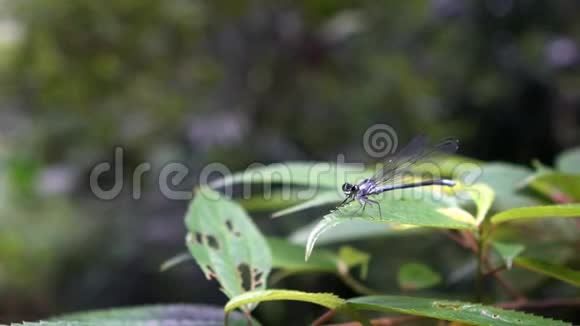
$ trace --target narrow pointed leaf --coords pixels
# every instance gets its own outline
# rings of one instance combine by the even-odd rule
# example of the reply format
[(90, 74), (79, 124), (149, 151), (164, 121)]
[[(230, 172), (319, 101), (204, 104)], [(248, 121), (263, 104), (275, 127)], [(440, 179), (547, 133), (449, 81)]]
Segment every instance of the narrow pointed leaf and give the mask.
[(265, 288), (267, 278), (271, 268), (271, 254), (267, 242), (243, 209), (236, 203), (225, 198), (216, 192), (204, 187), (199, 189), (186, 215), (186, 222), (189, 233), (186, 241), (188, 248), (208, 279), (217, 279), (226, 295), (231, 298), (248, 291)]
[(322, 187), (336, 189), (347, 180), (353, 182), (370, 174), (362, 164), (339, 164), (327, 162), (285, 162), (251, 168), (241, 172), (235, 173), (224, 178), (212, 181), (209, 186), (213, 188), (217, 188), (227, 186), (238, 183), (251, 184), (256, 184), (265, 183), (270, 184), (275, 183), (304, 186), (316, 187), (316, 189)]
[(272, 290), (264, 290), (248, 292), (235, 297), (229, 300), (224, 309), (226, 314), (236, 309), (249, 304), (254, 304), (266, 301), (276, 301), (283, 300), (308, 302), (320, 305), (330, 309), (338, 308), (344, 304), (345, 300), (331, 293), (313, 293), (291, 290), (274, 289)]
[(361, 297), (347, 300), (347, 307), (359, 310), (367, 310), (393, 312), (426, 317), (442, 320), (458, 322), (471, 325), (506, 326), (520, 325), (535, 326), (557, 326), (572, 325), (569, 323), (545, 318), (522, 312), (502, 309), (496, 307), (458, 301), (399, 296), (388, 296), (373, 296)]
[(160, 267), (160, 272), (164, 272), (184, 262), (188, 261), (193, 260), (193, 259), (192, 255), (188, 252), (184, 252), (177, 255), (165, 261)]
[(324, 191), (317, 194), (313, 198), (303, 202), (287, 208), (276, 212), (271, 215), (275, 218), (291, 214), (311, 208), (334, 203), (338, 203), (342, 201), (344, 196), (334, 189), (329, 191)]
[[(410, 234), (425, 233), (431, 230), (427, 228), (407, 228), (403, 229), (394, 224), (379, 224), (363, 220), (353, 220), (348, 223), (336, 225), (331, 232), (321, 234), (317, 241), (318, 245), (337, 243), (362, 239), (381, 237), (404, 236)], [(313, 222), (295, 231), (288, 237), (291, 242), (302, 244), (306, 244), (309, 236), (314, 228), (318, 225), (319, 221), (313, 221)]]
[(537, 259), (524, 257), (515, 258), (514, 262), (517, 266), (531, 270), (554, 278), (575, 286), (580, 288), (580, 271), (569, 268), (565, 266), (560, 265)]
[(566, 205), (559, 205), (537, 206), (515, 208), (498, 213), (490, 219), (493, 224), (497, 224), (517, 220), (529, 219), (550, 218), (575, 217), (580, 216), (580, 204), (570, 204)]
[(271, 211), (289, 207), (303, 202), (304, 200), (298, 198), (298, 192), (284, 189), (279, 190), (274, 188), (269, 194), (261, 193), (258, 195), (247, 198), (248, 197), (234, 198), (245, 210), (254, 212)]

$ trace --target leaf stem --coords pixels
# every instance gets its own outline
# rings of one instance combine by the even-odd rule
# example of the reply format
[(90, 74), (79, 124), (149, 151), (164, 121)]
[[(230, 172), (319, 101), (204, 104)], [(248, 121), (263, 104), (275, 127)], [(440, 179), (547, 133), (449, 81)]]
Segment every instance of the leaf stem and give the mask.
[[(484, 246), (481, 236), (477, 240), (477, 264), (476, 287), (476, 302), (482, 302), (483, 296), (484, 268), (483, 264), (484, 256), (484, 250), (483, 246)], [(481, 232), (478, 233), (481, 235)]]
[[(398, 316), (396, 317), (392, 317), (375, 319), (371, 320), (371, 326), (392, 326), (399, 325), (424, 319), (427, 317), (419, 316)], [(356, 322), (348, 322), (346, 323), (332, 324), (328, 326), (360, 326), (360, 323)]]

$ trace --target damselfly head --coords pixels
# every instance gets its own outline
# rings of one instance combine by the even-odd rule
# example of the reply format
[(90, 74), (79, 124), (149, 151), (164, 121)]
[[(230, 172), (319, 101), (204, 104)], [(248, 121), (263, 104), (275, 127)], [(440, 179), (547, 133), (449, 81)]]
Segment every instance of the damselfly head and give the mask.
[(358, 187), (349, 183), (345, 183), (342, 185), (342, 189), (345, 194), (345, 195), (349, 196), (350, 195), (358, 190)]

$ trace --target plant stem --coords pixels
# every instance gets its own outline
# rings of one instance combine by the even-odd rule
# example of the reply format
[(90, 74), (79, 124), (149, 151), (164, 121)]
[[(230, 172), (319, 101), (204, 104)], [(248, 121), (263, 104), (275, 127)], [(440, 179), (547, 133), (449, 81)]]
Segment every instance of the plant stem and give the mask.
[[(482, 302), (483, 296), (484, 268), (483, 263), (484, 257), (483, 242), (480, 235), (477, 240), (477, 265), (476, 288), (476, 302)], [(481, 232), (480, 233), (481, 236)]]
[(322, 315), (312, 323), (312, 326), (320, 326), (327, 322), (328, 321), (333, 318), (336, 313), (336, 309), (331, 309)]
[(372, 295), (379, 294), (380, 292), (367, 287), (354, 278), (349, 272), (348, 266), (343, 262), (339, 261), (337, 265), (338, 270), (338, 274), (342, 281), (353, 290), (359, 294), (366, 295)]

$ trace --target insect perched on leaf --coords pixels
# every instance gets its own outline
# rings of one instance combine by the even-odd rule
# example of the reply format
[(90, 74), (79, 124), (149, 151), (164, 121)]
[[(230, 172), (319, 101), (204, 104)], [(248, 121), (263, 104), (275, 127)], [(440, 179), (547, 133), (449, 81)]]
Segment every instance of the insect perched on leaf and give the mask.
[(339, 207), (354, 200), (358, 201), (360, 207), (354, 214), (364, 210), (367, 204), (373, 204), (378, 206), (380, 216), (382, 216), (380, 204), (375, 200), (369, 198), (369, 196), (374, 195), (393, 190), (435, 185), (451, 187), (455, 185), (455, 181), (448, 179), (435, 179), (406, 183), (397, 181), (402, 178), (415, 163), (439, 152), (454, 153), (458, 148), (458, 140), (449, 138), (435, 145), (429, 145), (425, 136), (421, 135), (416, 137), (406, 146), (401, 150), (394, 154), (387, 157), (382, 167), (377, 171), (373, 177), (365, 179), (355, 185), (348, 183), (342, 184), (342, 189), (346, 197)]

